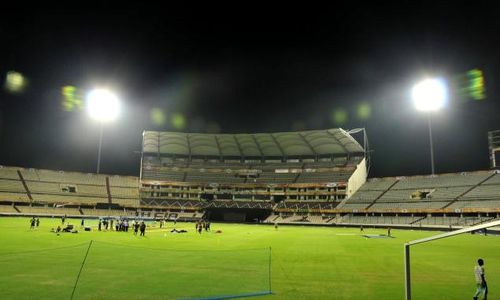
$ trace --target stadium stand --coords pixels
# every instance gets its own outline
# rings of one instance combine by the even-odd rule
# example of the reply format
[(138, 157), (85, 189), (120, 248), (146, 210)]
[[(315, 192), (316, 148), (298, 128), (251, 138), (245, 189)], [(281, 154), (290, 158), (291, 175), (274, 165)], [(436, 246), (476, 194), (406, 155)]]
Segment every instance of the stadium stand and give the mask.
[[(342, 208), (347, 209), (369, 209), (374, 210), (412, 208), (428, 209), (474, 207), (470, 205), (480, 205), (476, 207), (499, 207), (495, 201), (495, 190), (498, 191), (500, 186), (495, 179), (499, 176), (494, 172), (480, 171), (478, 172), (447, 174), (430, 176), (420, 176), (393, 178), (372, 179), (367, 181), (345, 204)], [(481, 200), (491, 200), (484, 202), (477, 203)]]
[(115, 176), (70, 172), (9, 167), (0, 167), (0, 200), (16, 203), (19, 209), (16, 213), (37, 214), (57, 214), (80, 215), (80, 211), (73, 209), (66, 211), (60, 208), (55, 210), (53, 208), (71, 205), (76, 206), (87, 206), (94, 207), (98, 204), (117, 204), (130, 207), (137, 207), (139, 204), (138, 177)]
[(473, 225), (499, 218), (500, 208), (500, 176), (497, 171), (483, 171), (421, 176), (374, 178), (367, 180), (367, 164), (364, 149), (342, 128), (312, 131), (252, 134), (202, 134), (147, 131), (143, 133), (143, 152), (139, 178), (135, 177), (20, 168), (0, 166), (0, 214), (15, 215), (43, 215), (79, 217), (114, 217), (149, 218), (190, 221), (225, 213), (243, 215), (247, 222), (341, 226), (384, 226), (443, 229)]

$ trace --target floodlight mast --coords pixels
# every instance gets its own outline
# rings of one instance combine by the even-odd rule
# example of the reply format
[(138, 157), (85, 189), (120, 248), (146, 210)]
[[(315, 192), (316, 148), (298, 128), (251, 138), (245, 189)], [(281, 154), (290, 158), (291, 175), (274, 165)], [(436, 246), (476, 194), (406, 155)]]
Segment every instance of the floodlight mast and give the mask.
[(102, 146), (103, 128), (103, 122), (101, 121), (99, 125), (100, 129), (99, 139), (98, 150), (97, 165), (96, 169), (96, 173), (98, 174), (100, 173), (100, 169), (101, 153)]
[(104, 89), (94, 89), (87, 94), (87, 111), (91, 117), (99, 122), (99, 133), (98, 154), (96, 171), (98, 175), (100, 172), (100, 167), (102, 147), (103, 129), (104, 122), (113, 121), (118, 116), (119, 112), (119, 102), (118, 98), (115, 94), (108, 90)]
[(431, 172), (433, 176), (435, 172), (434, 151), (433, 146), (432, 131), (431, 112), (440, 110), (446, 104), (448, 95), (446, 84), (444, 80), (439, 78), (432, 78), (430, 79), (426, 79), (415, 85), (412, 90), (412, 99), (417, 110), (426, 112), (428, 120), (429, 142), (431, 161)]
[[(429, 113), (428, 116), (428, 121), (429, 139), (430, 150), (431, 162), (431, 174), (434, 175), (435, 175), (435, 169), (434, 154), (433, 143), (432, 132), (432, 128), (431, 117)], [(102, 132), (102, 129), (101, 130)]]

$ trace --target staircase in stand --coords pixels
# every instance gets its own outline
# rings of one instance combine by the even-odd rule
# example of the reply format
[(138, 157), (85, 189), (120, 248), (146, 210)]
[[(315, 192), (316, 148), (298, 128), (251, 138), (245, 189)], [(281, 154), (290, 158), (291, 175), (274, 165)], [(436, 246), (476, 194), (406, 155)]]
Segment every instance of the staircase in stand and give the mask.
[(485, 179), (481, 181), (456, 197), (454, 199), (444, 206), (441, 208), (443, 209), (447, 208), (458, 201), (461, 198), (465, 195), (473, 190), (496, 175), (496, 173), (493, 173)]
[(17, 173), (21, 181), (27, 195), (31, 203), (32, 201), (33, 203), (33, 199), (31, 193), (25, 180), (24, 179), (23, 175), (21, 174), (20, 170), (17, 170)]
[(397, 180), (392, 184), (391, 185), (390, 187), (383, 192), (370, 203), (365, 209), (368, 209), (372, 207), (376, 202), (378, 200), (383, 196), (396, 185), (399, 181), (399, 179), (395, 179)]

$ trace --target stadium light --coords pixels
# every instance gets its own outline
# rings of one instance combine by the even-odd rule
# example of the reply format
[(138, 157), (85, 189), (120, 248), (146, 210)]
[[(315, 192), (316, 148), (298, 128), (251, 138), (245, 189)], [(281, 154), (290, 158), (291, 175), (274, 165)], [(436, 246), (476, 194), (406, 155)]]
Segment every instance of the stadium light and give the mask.
[(416, 109), (427, 113), (428, 121), (429, 138), (431, 162), (431, 170), (433, 176), (435, 173), (432, 132), (431, 112), (436, 112), (445, 106), (448, 99), (448, 94), (446, 82), (440, 78), (430, 78), (422, 81), (415, 85), (412, 90), (412, 99)]
[(107, 122), (115, 120), (118, 115), (120, 106), (118, 98), (115, 94), (108, 90), (104, 89), (96, 89), (89, 92), (87, 96), (87, 110), (89, 114), (92, 118), (101, 122)]
[(433, 78), (431, 79), (426, 79), (420, 82), (413, 87), (412, 92), (412, 98), (415, 106), (417, 110), (424, 111), (436, 111), (444, 107), (446, 103), (447, 99), (447, 89), (446, 84), (444, 80), (439, 78)]
[(100, 122), (100, 130), (98, 151), (97, 164), (97, 174), (101, 173), (100, 172), (101, 150), (102, 146), (103, 126), (103, 123), (107, 123), (116, 119), (119, 113), (120, 109), (120, 103), (118, 97), (112, 92), (106, 89), (95, 89), (90, 91), (87, 95), (86, 100), (86, 107), (90, 117)]

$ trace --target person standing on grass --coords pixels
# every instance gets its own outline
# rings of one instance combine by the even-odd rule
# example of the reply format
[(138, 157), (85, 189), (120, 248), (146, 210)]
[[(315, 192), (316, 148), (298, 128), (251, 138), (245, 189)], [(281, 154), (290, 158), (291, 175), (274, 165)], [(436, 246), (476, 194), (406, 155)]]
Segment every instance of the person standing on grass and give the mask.
[(33, 217), (30, 222), (30, 229), (34, 229), (35, 225), (35, 221), (36, 222), (34, 217)]
[(388, 227), (387, 232), (387, 236), (390, 237), (391, 237), (391, 227)]
[(38, 228), (40, 223), (40, 221), (38, 217), (36, 219), (36, 228)]
[(487, 296), (488, 292), (487, 284), (485, 278), (484, 263), (483, 259), (478, 259), (477, 263), (479, 264), (475, 266), (474, 271), (476, 282), (476, 292), (473, 297), (474, 300), (477, 300), (480, 294), (483, 294), (483, 300), (487, 300)]
[(99, 218), (98, 227), (98, 231), (101, 231), (102, 223), (100, 219)]
[(146, 226), (144, 222), (141, 222), (140, 227), (140, 236), (145, 236), (145, 234)]
[(133, 228), (134, 226), (134, 235), (137, 235), (139, 228), (140, 225), (139, 224), (137, 221), (134, 221)]
[(360, 228), (360, 232), (364, 232), (363, 225), (361, 225)]
[(84, 227), (84, 219), (82, 219), (81, 222), (81, 227)]

